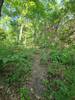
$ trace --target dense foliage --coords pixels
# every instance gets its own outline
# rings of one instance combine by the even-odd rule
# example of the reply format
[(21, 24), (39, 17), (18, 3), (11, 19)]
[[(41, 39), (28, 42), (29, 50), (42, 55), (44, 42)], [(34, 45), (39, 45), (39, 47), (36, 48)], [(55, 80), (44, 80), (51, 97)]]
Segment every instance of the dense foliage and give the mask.
[(46, 100), (74, 100), (75, 98), (75, 73), (74, 75), (75, 69), (75, 0), (5, 0), (1, 10), (2, 14), (1, 13), (0, 24), (0, 74), (2, 82), (0, 82), (1, 84), (5, 84), (10, 87), (15, 85), (15, 87), (17, 83), (19, 88), (17, 88), (18, 94), (22, 95), (21, 96), (21, 100), (30, 100), (30, 97), (28, 97), (29, 93), (29, 91), (27, 88), (23, 88), (23, 82), (27, 82), (29, 77), (30, 77), (32, 70), (32, 66), (34, 62), (33, 59), (35, 53), (38, 49), (40, 52), (40, 64), (44, 65), (49, 68), (48, 69), (47, 79), (43, 81), (46, 88), (46, 89), (45, 93), (43, 95), (45, 99)]

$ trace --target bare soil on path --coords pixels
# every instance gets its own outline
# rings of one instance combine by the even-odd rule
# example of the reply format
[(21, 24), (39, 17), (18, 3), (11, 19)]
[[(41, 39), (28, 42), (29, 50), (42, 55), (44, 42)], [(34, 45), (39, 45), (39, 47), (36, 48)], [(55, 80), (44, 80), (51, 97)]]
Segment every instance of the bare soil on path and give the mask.
[(32, 92), (31, 99), (32, 100), (44, 100), (43, 95), (42, 97), (44, 90), (45, 92), (45, 88), (43, 84), (43, 80), (47, 79), (46, 78), (47, 73), (47, 69), (48, 69), (46, 65), (41, 65), (40, 62), (40, 53), (39, 52), (35, 54), (34, 57), (34, 62), (32, 68), (32, 75), (31, 73), (32, 76), (30, 84), (31, 92)]

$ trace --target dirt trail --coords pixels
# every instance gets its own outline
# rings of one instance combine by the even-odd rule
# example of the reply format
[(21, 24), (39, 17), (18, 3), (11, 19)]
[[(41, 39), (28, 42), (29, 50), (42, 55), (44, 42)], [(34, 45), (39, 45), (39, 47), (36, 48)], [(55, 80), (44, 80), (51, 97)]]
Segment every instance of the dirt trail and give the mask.
[[(31, 99), (29, 100), (44, 100), (43, 96), (42, 95), (45, 89), (44, 84), (43, 86), (42, 82), (46, 77), (47, 70), (47, 66), (41, 65), (40, 62), (40, 53), (38, 52), (39, 53), (35, 53), (34, 56), (34, 60), (32, 68), (31, 78), (27, 85), (27, 86), (30, 90), (31, 91), (30, 96)], [(13, 97), (13, 94), (11, 98), (11, 95), (6, 94), (7, 89), (6, 89), (2, 86), (0, 86), (0, 100), (20, 100), (16, 98), (16, 94), (15, 93)]]
[[(44, 92), (45, 88), (43, 84), (42, 85), (42, 81), (46, 78), (47, 68), (47, 66), (42, 66), (40, 63), (40, 54), (38, 53), (34, 55), (34, 63), (32, 68), (32, 72), (31, 85), (31, 92), (32, 90), (34, 97), (35, 95), (34, 99), (35, 97), (35, 100), (43, 100), (42, 93)], [(33, 95), (32, 98), (31, 100), (33, 100)]]

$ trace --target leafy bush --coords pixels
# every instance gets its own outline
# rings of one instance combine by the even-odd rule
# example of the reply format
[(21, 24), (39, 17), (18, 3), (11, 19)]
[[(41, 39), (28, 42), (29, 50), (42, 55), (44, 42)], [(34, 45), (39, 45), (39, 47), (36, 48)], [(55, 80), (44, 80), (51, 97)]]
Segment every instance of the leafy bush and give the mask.
[(75, 50), (75, 49), (71, 48), (66, 48), (62, 50), (56, 49), (51, 51), (50, 54), (50, 58), (52, 62), (58, 62), (63, 64), (74, 65), (75, 63), (75, 52), (74, 54)]
[(30, 74), (32, 63), (32, 54), (33, 50), (31, 49), (27, 49), (19, 47), (15, 46), (17, 47), (10, 47), (2, 46), (4, 47), (0, 48), (0, 60), (1, 58), (0, 63), (0, 70), (4, 73), (1, 73), (6, 75), (4, 75), (5, 77), (5, 81), (9, 84), (14, 84), (16, 82), (20, 82), (26, 80), (27, 76)]
[(19, 91), (20, 96), (21, 100), (30, 100), (30, 98), (29, 93), (30, 95), (29, 89), (25, 88), (20, 88)]
[(74, 93), (75, 89), (75, 85), (74, 87), (75, 83), (75, 67), (73, 66), (68, 66), (68, 69), (65, 68), (67, 67), (58, 63), (54, 63), (56, 64), (52, 63), (54, 64), (49, 65), (49, 67), (47, 79), (44, 84), (45, 84), (45, 85), (47, 89), (47, 90), (44, 95), (46, 100), (51, 100), (49, 99), (54, 100), (52, 99), (59, 100), (72, 100), (75, 96), (75, 91)]

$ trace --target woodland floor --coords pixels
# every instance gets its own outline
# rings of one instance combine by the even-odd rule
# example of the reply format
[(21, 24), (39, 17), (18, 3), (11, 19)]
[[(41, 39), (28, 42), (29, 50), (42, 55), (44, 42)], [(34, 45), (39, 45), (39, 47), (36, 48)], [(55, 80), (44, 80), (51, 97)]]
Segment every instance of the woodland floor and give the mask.
[[(46, 79), (47, 69), (48, 69), (46, 65), (41, 65), (40, 62), (40, 53), (37, 51), (34, 55), (34, 60), (32, 68), (31, 76), (28, 82), (27, 83), (27, 87), (29, 88), (30, 92), (30, 96), (31, 100), (44, 100), (43, 96), (42, 96), (45, 89), (44, 85), (43, 84), (43, 80)], [(19, 100), (21, 99), (17, 97), (19, 96), (15, 94), (14, 89), (13, 90), (5, 86), (5, 84), (1, 83), (0, 83), (0, 100)], [(13, 91), (13, 94), (11, 94), (11, 90)], [(0, 81), (2, 79), (0, 76)]]

